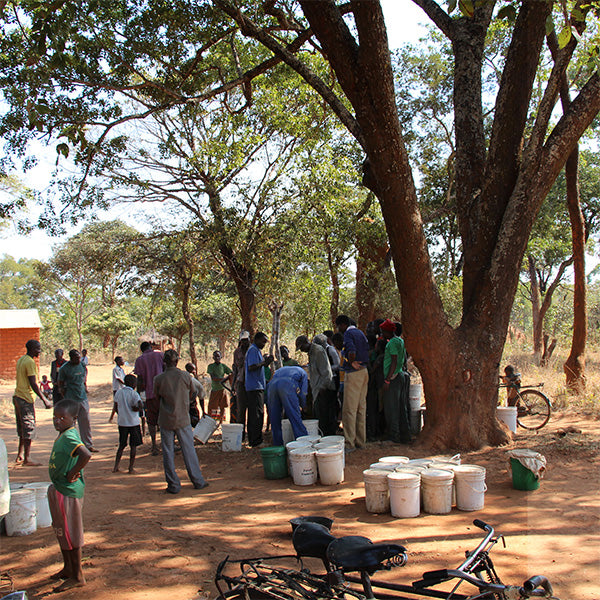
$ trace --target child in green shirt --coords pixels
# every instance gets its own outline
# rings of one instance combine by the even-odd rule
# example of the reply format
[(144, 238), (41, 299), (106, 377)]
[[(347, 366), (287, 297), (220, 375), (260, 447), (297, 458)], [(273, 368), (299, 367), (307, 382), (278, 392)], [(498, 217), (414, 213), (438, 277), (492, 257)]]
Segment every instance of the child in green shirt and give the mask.
[(213, 358), (214, 362), (207, 366), (207, 372), (211, 378), (211, 391), (209, 399), (208, 408), (209, 415), (214, 418), (223, 421), (225, 416), (225, 409), (228, 404), (227, 396), (223, 384), (227, 382), (231, 382), (231, 377), (232, 371), (228, 366), (221, 362), (222, 356), (218, 350), (213, 353)]
[(50, 577), (57, 580), (65, 580), (54, 591), (61, 591), (85, 585), (81, 562), (81, 549), (83, 545), (83, 531), (82, 508), (85, 485), (82, 469), (90, 461), (91, 453), (83, 443), (75, 426), (79, 405), (71, 400), (62, 400), (54, 406), (53, 424), (59, 435), (54, 443), (49, 462), (49, 475), (52, 483), (48, 489), (48, 498), (52, 522), (63, 557), (64, 565), (62, 569)]

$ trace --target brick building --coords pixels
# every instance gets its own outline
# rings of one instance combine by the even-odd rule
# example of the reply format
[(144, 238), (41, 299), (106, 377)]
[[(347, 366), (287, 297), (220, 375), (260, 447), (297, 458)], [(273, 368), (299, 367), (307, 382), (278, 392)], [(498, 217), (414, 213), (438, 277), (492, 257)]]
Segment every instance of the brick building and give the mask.
[(26, 353), (25, 343), (30, 339), (40, 339), (41, 322), (37, 309), (19, 310), (0, 310), (0, 378), (6, 380), (15, 380), (16, 374), (16, 361)]

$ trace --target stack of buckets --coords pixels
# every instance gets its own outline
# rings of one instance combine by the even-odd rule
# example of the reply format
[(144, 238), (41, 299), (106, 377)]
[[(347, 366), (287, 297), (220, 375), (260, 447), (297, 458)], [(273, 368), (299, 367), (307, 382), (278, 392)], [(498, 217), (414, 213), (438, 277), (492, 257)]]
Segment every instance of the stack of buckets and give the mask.
[(309, 434), (287, 442), (285, 446), (288, 458), (289, 469), (295, 485), (303, 486), (315, 484), (319, 480), (322, 485), (335, 485), (343, 482), (345, 461), (344, 450), (344, 436), (328, 436), (322, 437), (311, 431), (318, 430), (318, 421), (314, 421), (314, 425), (310, 425), (310, 421), (304, 421), (306, 427)]
[(454, 504), (459, 510), (468, 511), (480, 510), (484, 507), (485, 481), (485, 468), (475, 465), (460, 465), (460, 455), (452, 457), (429, 458), (411, 460), (407, 457), (398, 456), (382, 458), (363, 472), (366, 496), (366, 507), (368, 512), (377, 513), (391, 512), (392, 516), (400, 518), (417, 517), (422, 510), (430, 514), (448, 514)]
[[(221, 423), (222, 439), (222, 450), (226, 452), (241, 451), (242, 447), (242, 441), (244, 424), (232, 423)], [(204, 415), (195, 427), (193, 431), (194, 438), (198, 440), (205, 445), (219, 426), (219, 422), (208, 415)]]
[(20, 536), (32, 534), (39, 528), (51, 527), (52, 521), (47, 496), (47, 492), (50, 482), (35, 482), (24, 484), (10, 484), (10, 505), (9, 512), (5, 516), (5, 524), (7, 536)]

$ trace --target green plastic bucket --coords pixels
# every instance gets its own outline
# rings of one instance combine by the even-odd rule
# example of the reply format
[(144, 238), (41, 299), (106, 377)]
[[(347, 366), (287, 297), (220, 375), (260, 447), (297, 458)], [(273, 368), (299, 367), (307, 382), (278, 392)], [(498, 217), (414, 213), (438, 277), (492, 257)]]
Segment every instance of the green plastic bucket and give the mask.
[(268, 479), (280, 479), (288, 476), (288, 472), (286, 450), (286, 446), (274, 446), (260, 449), (265, 476)]
[(522, 464), (518, 459), (511, 457), (510, 461), (512, 473), (513, 488), (518, 490), (531, 491), (538, 489), (540, 486), (540, 482), (538, 478), (536, 478), (533, 472)]

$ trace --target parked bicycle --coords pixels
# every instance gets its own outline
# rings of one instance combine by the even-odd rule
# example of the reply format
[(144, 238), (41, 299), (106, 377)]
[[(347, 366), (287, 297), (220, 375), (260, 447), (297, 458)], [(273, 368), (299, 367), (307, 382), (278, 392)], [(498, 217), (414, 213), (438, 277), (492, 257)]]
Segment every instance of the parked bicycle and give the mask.
[(508, 401), (509, 406), (517, 406), (517, 424), (525, 429), (532, 430), (538, 430), (545, 426), (550, 419), (551, 411), (551, 403), (549, 398), (537, 388), (542, 388), (544, 383), (521, 385), (519, 380), (507, 383), (503, 382), (499, 384), (499, 388), (506, 388), (512, 392), (509, 396)]
[[(295, 555), (255, 558), (229, 562), (229, 556), (219, 564), (215, 579), (219, 595), (217, 600), (337, 600), (345, 599), (368, 600), (378, 599), (397, 600), (414, 600), (432, 598), (451, 600), (522, 600), (533, 597), (554, 598), (551, 583), (543, 576), (533, 576), (520, 585), (509, 585), (502, 583), (494, 567), (490, 554), (491, 548), (504, 537), (496, 536), (491, 526), (477, 519), (472, 523), (486, 532), (484, 537), (474, 550), (466, 553), (466, 558), (457, 568), (425, 572), (420, 580), (407, 584), (395, 583), (370, 579), (375, 572), (405, 565), (407, 561), (407, 549), (401, 545), (385, 543), (374, 543), (369, 539), (358, 535), (335, 538), (325, 526), (311, 522), (303, 523), (296, 528), (292, 536)], [(320, 574), (311, 573), (303, 564), (303, 558), (320, 558), (326, 571)], [(233, 576), (225, 573), (229, 564), (239, 564), (241, 573)], [(469, 585), (472, 591), (458, 592), (458, 587)], [(280, 566), (286, 560), (295, 562), (295, 566)], [(359, 573), (359, 577), (351, 573)]]

